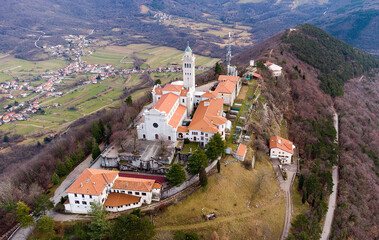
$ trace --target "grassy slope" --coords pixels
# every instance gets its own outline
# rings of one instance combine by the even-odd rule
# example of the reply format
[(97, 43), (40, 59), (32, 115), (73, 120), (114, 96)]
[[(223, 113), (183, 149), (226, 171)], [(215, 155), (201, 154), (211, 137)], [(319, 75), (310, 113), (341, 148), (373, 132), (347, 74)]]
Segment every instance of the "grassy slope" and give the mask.
[[(273, 172), (271, 164), (266, 158), (264, 161), (256, 163), (256, 169), (252, 170), (247, 170), (239, 163), (230, 164), (226, 166), (222, 165), (222, 169), (220, 174), (216, 174), (209, 178), (209, 182), (207, 188), (198, 190), (186, 199), (174, 205), (167, 208), (167, 211), (155, 218), (154, 221), (158, 234), (158, 239), (164, 232), (169, 231), (173, 232), (179, 230), (196, 232), (204, 237), (204, 239), (208, 239), (213, 231), (217, 231), (220, 236), (227, 236), (231, 239), (237, 239), (260, 238), (264, 235), (270, 239), (277, 239), (281, 234), (285, 212), (285, 205), (283, 195), (280, 193), (278, 184)], [(215, 212), (217, 215), (217, 219), (210, 221), (205, 221), (202, 217), (202, 207), (206, 213)], [(259, 176), (264, 176), (260, 190), (257, 189)], [(255, 205), (259, 205), (258, 209)]]

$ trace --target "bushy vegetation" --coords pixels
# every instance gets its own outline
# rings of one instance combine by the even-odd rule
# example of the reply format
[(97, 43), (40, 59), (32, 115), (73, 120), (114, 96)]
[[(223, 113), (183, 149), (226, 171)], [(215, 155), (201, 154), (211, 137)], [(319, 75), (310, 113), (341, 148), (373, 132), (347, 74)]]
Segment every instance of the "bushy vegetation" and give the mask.
[(177, 163), (176, 163), (174, 164), (173, 164), (166, 175), (166, 178), (169, 183), (174, 186), (180, 186), (186, 179), (185, 171), (181, 165)]
[(310, 24), (300, 25), (299, 30), (295, 31), (289, 32), (283, 36), (283, 41), (290, 44), (291, 49), (299, 59), (318, 69), (320, 72), (319, 78), (321, 82), (320, 87), (324, 92), (334, 97), (343, 95), (343, 87), (345, 82), (351, 78), (358, 77), (365, 73), (370, 72), (371, 69), (379, 67), (379, 59), (353, 47), (344, 42), (341, 41), (322, 30)]

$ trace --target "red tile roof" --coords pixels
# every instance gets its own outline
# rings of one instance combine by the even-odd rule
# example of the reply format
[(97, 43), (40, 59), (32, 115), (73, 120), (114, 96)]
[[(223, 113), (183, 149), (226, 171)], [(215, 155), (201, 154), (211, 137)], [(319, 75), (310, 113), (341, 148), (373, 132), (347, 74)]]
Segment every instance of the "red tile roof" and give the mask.
[(215, 91), (219, 93), (221, 93), (232, 94), (236, 86), (236, 82), (230, 81), (231, 80), (227, 80), (225, 81), (219, 82), (219, 83)]
[(163, 89), (163, 91), (171, 91), (180, 92), (182, 90), (183, 86), (184, 85), (182, 85), (166, 84)]
[(177, 132), (189, 132), (188, 126), (180, 126), (177, 128)]
[(272, 136), (270, 139), (270, 149), (274, 148), (278, 148), (292, 154), (294, 154), (294, 152), (293, 147), (292, 149), (293, 143), (292, 142), (286, 139), (282, 138), (278, 136)]
[(211, 99), (200, 102), (198, 107), (189, 126), (189, 130), (199, 130), (203, 132), (214, 133), (218, 132), (217, 126), (215, 124), (219, 125), (227, 122), (226, 118), (222, 117), (223, 109), (223, 104), (224, 100), (220, 98), (216, 99)]
[(244, 154), (245, 156), (247, 150), (247, 146), (243, 144), (240, 144), (237, 151), (237, 155), (242, 156), (240, 157), (244, 157)]
[(207, 91), (202, 95), (201, 96), (201, 97), (206, 98), (217, 98), (218, 92), (216, 91)]
[(229, 81), (227, 80), (234, 82), (238, 82), (240, 78), (241, 77), (235, 76), (219, 75), (218, 81), (220, 82), (225, 81)]
[(82, 173), (70, 187), (66, 191), (66, 193), (72, 193), (90, 195), (95, 195), (99, 196), (106, 186), (106, 184), (111, 184), (118, 175), (119, 171), (112, 171), (95, 169), (91, 169), (87, 168)]
[(131, 178), (129, 177), (118, 177), (113, 185), (112, 189), (116, 189), (129, 190), (145, 192), (150, 192), (155, 182), (155, 180), (151, 179)]
[(168, 93), (164, 95), (156, 102), (154, 108), (161, 112), (165, 112), (167, 114), (169, 113), (179, 98), (179, 96), (173, 93)]
[(179, 105), (177, 109), (172, 116), (168, 124), (173, 127), (175, 128), (178, 127), (179, 124), (181, 120), (185, 114), (187, 109), (188, 108), (182, 105)]
[(140, 202), (140, 197), (129, 195), (121, 193), (110, 193), (107, 198), (104, 204), (104, 206), (109, 207), (115, 207), (122, 206), (126, 205)]

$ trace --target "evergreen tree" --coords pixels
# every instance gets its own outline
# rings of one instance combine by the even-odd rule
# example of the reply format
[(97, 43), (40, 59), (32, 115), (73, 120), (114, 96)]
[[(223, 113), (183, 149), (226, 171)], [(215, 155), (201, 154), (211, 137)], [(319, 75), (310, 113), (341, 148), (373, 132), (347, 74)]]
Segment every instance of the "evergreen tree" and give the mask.
[(156, 80), (154, 85), (161, 84), (161, 80), (159, 79)]
[(70, 157), (66, 157), (65, 164), (67, 171), (68, 172), (69, 172), (74, 168), (75, 164)]
[(112, 231), (112, 239), (117, 240), (148, 240), (153, 238), (154, 234), (154, 228), (151, 222), (148, 218), (140, 218), (134, 214), (125, 215), (127, 214), (123, 214), (117, 218), (113, 226)]
[(102, 139), (103, 134), (102, 136), (101, 128), (100, 128), (98, 123), (94, 122), (92, 125), (91, 131), (93, 139), (94, 138), (96, 142), (96, 143), (100, 143)]
[(54, 173), (52, 177), (52, 183), (55, 185), (59, 184), (59, 178), (57, 174), (58, 173)]
[(101, 134), (102, 138), (105, 134), (105, 127), (103, 122), (102, 119), (99, 119), (98, 126), (99, 126), (99, 130)]
[(169, 183), (174, 186), (180, 186), (186, 179), (185, 171), (180, 164), (176, 163), (177, 164), (173, 164), (166, 175), (166, 177)]
[(96, 143), (95, 142), (92, 150), (92, 159), (95, 160), (101, 153), (101, 151), (98, 144)]
[(125, 99), (125, 103), (129, 106), (132, 106), (133, 105), (133, 101), (131, 96), (129, 96)]
[(217, 169), (218, 173), (220, 173), (221, 167), (220, 161), (217, 161)]
[(225, 69), (224, 69), (223, 65), (218, 62), (216, 62), (214, 70), (215, 73), (214, 74), (216, 77), (220, 75), (222, 75), (226, 73)]
[(81, 162), (85, 157), (85, 155), (82, 148), (80, 143), (78, 143), (78, 151), (76, 155), (77, 157), (77, 163)]
[(303, 174), (301, 174), (299, 178), (298, 187), (299, 190), (302, 190), (304, 182), (305, 179)]
[(208, 181), (207, 174), (204, 168), (201, 169), (203, 170), (201, 170), (199, 178), (201, 186), (204, 187), (207, 185)]
[(63, 177), (64, 176), (68, 173), (66, 165), (61, 161), (59, 160), (56, 167), (56, 173), (57, 173), (59, 177)]
[(10, 140), (11, 139), (7, 136), (9, 135), (5, 135), (3, 138), (3, 142), (9, 142)]
[(223, 154), (224, 154), (225, 149), (225, 145), (220, 134), (219, 133), (215, 133), (217, 134), (214, 134), (205, 147), (206, 151), (206, 156), (207, 154), (208, 159), (214, 160), (216, 159)]
[(200, 173), (202, 168), (203, 168), (207, 167), (208, 163), (207, 159), (207, 155), (205, 153), (201, 148), (197, 148), (197, 149), (189, 158), (187, 168), (187, 172), (192, 175), (194, 175)]
[(87, 153), (93, 152), (92, 151), (93, 145), (93, 141), (90, 140), (90, 139), (86, 139), (88, 140), (85, 140), (85, 144)]
[(305, 191), (303, 191), (302, 198), (302, 204), (304, 204), (306, 200), (306, 195)]
[(106, 211), (105, 212), (105, 207), (98, 202), (95, 201), (93, 205), (91, 205), (90, 215), (94, 217), (88, 227), (89, 229), (88, 234), (90, 237), (90, 239), (99, 240), (101, 240), (108, 236), (109, 231), (111, 227), (110, 222), (106, 219), (108, 215)]

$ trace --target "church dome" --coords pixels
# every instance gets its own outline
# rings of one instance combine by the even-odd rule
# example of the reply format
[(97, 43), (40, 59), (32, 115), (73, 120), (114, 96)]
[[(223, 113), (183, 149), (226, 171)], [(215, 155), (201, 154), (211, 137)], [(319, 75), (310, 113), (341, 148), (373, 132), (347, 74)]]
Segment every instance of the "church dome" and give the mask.
[(192, 52), (192, 50), (189, 46), (188, 44), (185, 50), (185, 52)]

